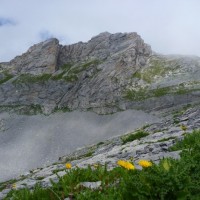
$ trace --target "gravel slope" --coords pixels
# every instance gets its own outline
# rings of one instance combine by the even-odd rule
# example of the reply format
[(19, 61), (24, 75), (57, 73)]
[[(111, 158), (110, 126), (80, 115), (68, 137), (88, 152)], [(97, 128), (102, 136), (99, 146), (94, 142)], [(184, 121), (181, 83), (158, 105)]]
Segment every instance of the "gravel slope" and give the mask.
[(110, 115), (100, 115), (90, 112), (78, 112), (78, 111), (67, 113), (58, 113), (48, 116), (39, 115), (31, 116), (16, 115), (5, 113), (0, 113), (0, 182), (12, 178), (28, 171), (34, 168), (43, 166), (51, 163), (57, 161), (59, 157), (69, 153), (80, 147), (98, 142), (120, 134), (128, 132), (145, 124), (160, 121), (157, 117), (145, 113), (141, 111), (128, 110), (126, 111), (117, 113)]

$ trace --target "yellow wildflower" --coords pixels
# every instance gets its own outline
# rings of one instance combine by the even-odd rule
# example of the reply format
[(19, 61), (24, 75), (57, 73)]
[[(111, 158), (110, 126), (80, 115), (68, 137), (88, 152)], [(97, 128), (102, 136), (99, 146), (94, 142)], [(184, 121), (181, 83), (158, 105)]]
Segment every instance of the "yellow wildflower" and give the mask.
[(140, 160), (138, 163), (139, 165), (145, 168), (153, 166), (152, 165), (152, 163), (150, 161), (144, 160)]
[(72, 165), (71, 167), (71, 163), (66, 163), (65, 165), (67, 169), (71, 169)]
[(12, 189), (16, 189), (16, 183), (15, 183), (13, 184), (12, 185)]
[(126, 162), (123, 160), (118, 160), (117, 164), (120, 166), (124, 167), (124, 166)]
[(119, 160), (117, 163), (118, 165), (125, 168), (129, 170), (134, 170), (135, 169), (134, 165), (129, 162), (123, 160)]

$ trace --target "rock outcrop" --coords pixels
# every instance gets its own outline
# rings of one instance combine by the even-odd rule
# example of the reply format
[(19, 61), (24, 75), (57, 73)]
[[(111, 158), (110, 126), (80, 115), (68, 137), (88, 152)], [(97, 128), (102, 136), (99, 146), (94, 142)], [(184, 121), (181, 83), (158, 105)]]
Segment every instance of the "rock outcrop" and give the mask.
[(18, 56), (11, 60), (10, 62), (6, 63), (2, 63), (1, 65), (5, 70), (9, 69), (10, 73), (15, 74), (13, 75), (22, 74), (30, 73), (28, 74), (38, 75), (46, 73), (53, 73), (56, 71), (58, 54), (59, 54), (59, 41), (56, 39), (51, 39), (47, 40), (38, 44), (34, 45), (28, 49), (28, 51), (20, 56)]
[(58, 44), (58, 40), (51, 39), (33, 46), (23, 55), (19, 56), (7, 63), (0, 63), (1, 76), (0, 77), (0, 106), (16, 110), (20, 106), (24, 106), (24, 109), (20, 109), (20, 113), (36, 106), (42, 112), (48, 114), (58, 109), (64, 109), (73, 110), (77, 109), (84, 110), (92, 110), (100, 114), (112, 113), (121, 110), (132, 108), (147, 110), (159, 110), (178, 105), (193, 103), (198, 103), (200, 95), (200, 57), (178, 56), (165, 56), (152, 53), (151, 47), (145, 43), (137, 33), (120, 33), (112, 34), (105, 32), (94, 37), (86, 43), (80, 42), (76, 44), (63, 46)]
[[(158, 163), (161, 159), (171, 157), (177, 159), (181, 158), (179, 155), (181, 151), (170, 151), (170, 147), (174, 145), (178, 141), (182, 140), (185, 134), (191, 133), (194, 129), (198, 129), (200, 126), (200, 110), (197, 105), (196, 107), (182, 109), (175, 113), (177, 115), (169, 116), (161, 121), (162, 122), (147, 125), (138, 130), (149, 133), (146, 137), (123, 143), (123, 138), (128, 136), (124, 135), (107, 140), (91, 146), (78, 149), (71, 154), (60, 158), (60, 161), (44, 168), (39, 168), (22, 175), (13, 181), (9, 181), (15, 184), (15, 189), (27, 188), (32, 189), (36, 184), (40, 184), (44, 188), (52, 186), (51, 180), (58, 183), (58, 176), (62, 177), (67, 173), (65, 169), (65, 163), (70, 161), (73, 168), (79, 167), (82, 168), (86, 168), (89, 164), (91, 167), (98, 164), (99, 165), (103, 165), (107, 164), (108, 169), (111, 169), (117, 166), (117, 160), (132, 160), (137, 168), (140, 169), (142, 168), (137, 164), (140, 159), (152, 160), (154, 163)], [(0, 199), (5, 197), (10, 192), (12, 188), (8, 181), (4, 183), (4, 189), (0, 193)], [(181, 125), (187, 126), (187, 131), (182, 130)], [(136, 130), (133, 130), (133, 135)]]

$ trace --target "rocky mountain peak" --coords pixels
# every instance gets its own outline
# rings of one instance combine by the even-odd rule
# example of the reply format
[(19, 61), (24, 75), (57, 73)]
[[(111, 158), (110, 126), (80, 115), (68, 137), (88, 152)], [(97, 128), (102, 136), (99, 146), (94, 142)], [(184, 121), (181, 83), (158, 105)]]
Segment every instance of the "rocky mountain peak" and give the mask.
[[(80, 42), (69, 45), (59, 45), (59, 41), (54, 38), (48, 40), (32, 46), (27, 52), (15, 58), (7, 63), (0, 63), (0, 106), (21, 105), (26, 106), (37, 105), (45, 113), (51, 113), (53, 110), (65, 108), (72, 110), (78, 109), (85, 110), (91, 110), (102, 114), (114, 112), (130, 108), (145, 109), (143, 110), (165, 108), (170, 105), (177, 105), (192, 102), (199, 102), (199, 87), (200, 61), (198, 57), (192, 58), (177, 56), (166, 56), (153, 53), (150, 46), (144, 42), (142, 38), (135, 32), (129, 33), (117, 33), (113, 34), (104, 32), (92, 38), (87, 42)], [(183, 95), (181, 99), (179, 95)]]
[(31, 74), (36, 75), (44, 73), (54, 73), (56, 69), (57, 63), (57, 59), (59, 51), (59, 42), (56, 38), (52, 38), (34, 45), (27, 50), (27, 52), (21, 55), (16, 57), (9, 62), (4, 64), (4, 68), (9, 68), (12, 74), (23, 74), (27, 73)]
[(123, 54), (124, 56), (126, 53), (131, 54), (131, 56), (135, 58), (136, 56), (140, 54), (144, 54), (148, 56), (151, 54), (151, 49), (149, 45), (145, 44), (143, 40), (141, 38), (137, 33), (119, 33), (113, 34), (106, 32), (104, 32), (92, 38), (88, 42), (84, 43), (80, 43), (80, 42), (75, 44), (63, 46), (61, 46), (59, 54), (58, 63), (60, 66), (66, 63), (75, 62), (80, 62), (85, 61), (91, 59), (105, 60), (113, 56), (115, 57)]

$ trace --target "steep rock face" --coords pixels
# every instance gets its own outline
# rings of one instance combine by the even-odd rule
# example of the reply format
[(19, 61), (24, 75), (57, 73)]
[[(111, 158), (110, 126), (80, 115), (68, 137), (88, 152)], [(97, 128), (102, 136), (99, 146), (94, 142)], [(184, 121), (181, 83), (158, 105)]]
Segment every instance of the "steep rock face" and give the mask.
[(140, 36), (136, 33), (121, 33), (111, 34), (107, 32), (104, 32), (92, 38), (89, 42), (85, 43), (80, 42), (76, 44), (65, 46), (61, 46), (59, 57), (58, 64), (61, 65), (68, 63), (76, 63), (82, 61), (86, 61), (89, 59), (93, 59), (104, 60), (109, 59), (112, 57), (121, 56), (121, 60), (129, 62), (133, 65), (145, 65), (145, 60), (144, 56), (149, 56), (151, 53), (151, 47), (144, 43)]
[[(132, 74), (145, 65), (148, 58), (151, 54), (151, 49), (149, 45), (145, 44), (137, 33), (123, 33), (111, 34), (106, 32), (94, 37), (87, 43), (81, 43), (65, 46), (58, 46), (58, 41), (54, 39), (43, 42), (30, 48), (27, 53), (12, 60), (6, 65), (10, 72), (18, 75), (0, 86), (0, 101), (1, 105), (42, 105), (44, 112), (50, 112), (56, 107), (60, 108), (65, 107), (72, 109), (96, 109), (96, 111), (101, 113), (112, 112), (116, 110), (116, 103), (120, 101), (123, 89), (127, 85)], [(43, 76), (49, 73), (49, 76)], [(5, 70), (5, 63), (3, 67)], [(56, 69), (57, 71), (53, 73)]]
[(81, 43), (61, 48), (59, 60), (60, 63), (75, 62), (80, 62), (88, 59), (92, 60), (98, 59), (100, 62), (97, 67), (88, 68), (82, 75), (76, 84), (62, 99), (59, 105), (61, 106), (67, 105), (70, 109), (85, 108), (89, 108), (93, 107), (98, 112), (105, 112), (104, 106), (107, 110), (120, 102), (123, 89), (128, 84), (132, 74), (145, 65), (148, 58), (151, 54), (151, 48), (146, 44), (143, 41), (136, 33), (124, 34), (120, 33), (116, 34), (103, 33), (93, 38), (87, 44)]
[(112, 34), (105, 32), (94, 37), (86, 43), (80, 42), (75, 44), (63, 46), (58, 44), (58, 40), (51, 39), (33, 46), (24, 54), (15, 58), (8, 63), (0, 63), (0, 106), (3, 107), (30, 106), (35, 105), (40, 106), (44, 113), (51, 113), (53, 110), (66, 108), (72, 110), (78, 109), (85, 110), (92, 110), (98, 113), (104, 114), (132, 108), (147, 110), (158, 110), (184, 104), (195, 103), (199, 103), (200, 91), (200, 58), (196, 57), (175, 55), (166, 56), (152, 53), (150, 46), (146, 44), (137, 33), (120, 33)]
[(156, 54), (158, 55), (152, 55), (144, 67), (140, 69), (133, 75), (131, 83), (127, 88), (126, 93), (126, 97), (129, 101), (127, 107), (131, 107), (143, 109), (148, 110), (159, 110), (164, 108), (168, 108), (179, 105), (194, 103), (200, 103), (200, 58), (196, 56), (167, 55), (166, 56)]
[[(175, 151), (169, 150), (177, 141), (181, 141), (186, 135), (191, 133), (200, 126), (200, 110), (198, 106), (193, 108), (185, 108), (176, 112), (176, 117), (169, 116), (159, 122), (143, 126), (139, 129), (133, 130), (129, 133), (120, 136), (109, 138), (111, 139), (89, 146), (80, 148), (70, 154), (60, 157), (58, 162), (42, 168), (35, 169), (14, 179), (15, 185), (16, 185), (15, 189), (27, 188), (32, 189), (38, 182), (43, 188), (52, 187), (52, 180), (57, 183), (59, 174), (62, 178), (66, 173), (65, 163), (70, 161), (73, 168), (77, 167), (82, 168), (95, 166), (97, 164), (102, 165), (106, 165), (108, 169), (112, 169), (117, 166), (117, 160), (132, 160), (137, 170), (142, 168), (137, 164), (140, 159), (150, 160), (157, 164), (164, 158), (169, 158), (180, 159), (181, 150)], [(4, 182), (2, 191), (0, 191), (0, 199), (5, 197), (12, 189), (9, 185), (9, 182)], [(139, 131), (148, 133), (148, 135), (131, 141), (125, 140), (129, 136)], [(181, 130), (183, 125), (187, 127), (187, 131)]]
[(35, 45), (34, 45), (28, 49), (28, 51), (20, 56), (15, 57), (14, 59), (7, 63), (2, 63), (1, 66), (5, 69), (10, 69), (10, 72), (14, 74), (27, 73), (36, 75), (44, 73), (52, 73), (56, 71), (58, 52), (59, 54), (59, 41), (56, 39), (50, 39)]

